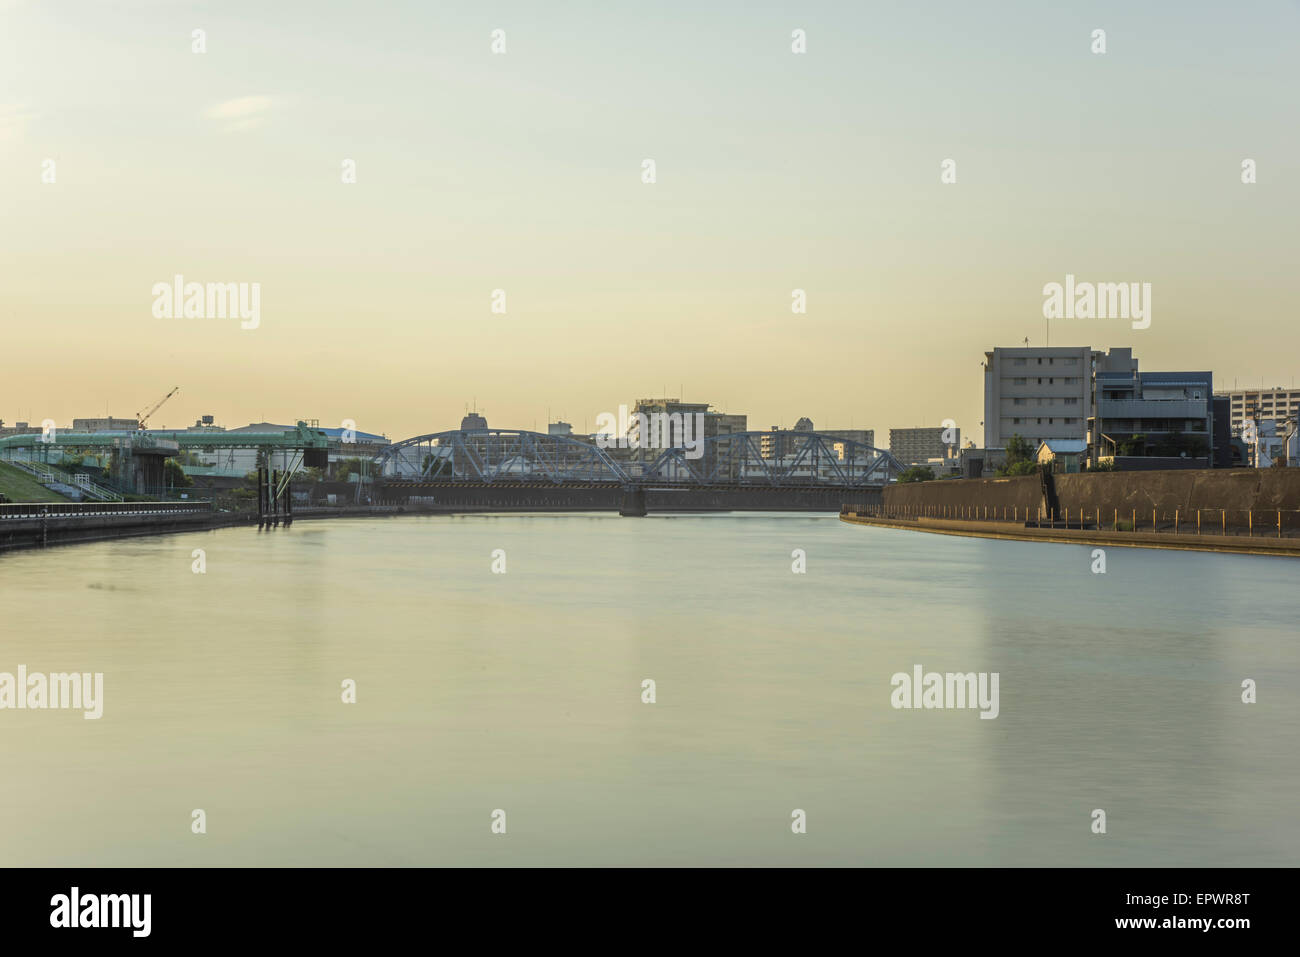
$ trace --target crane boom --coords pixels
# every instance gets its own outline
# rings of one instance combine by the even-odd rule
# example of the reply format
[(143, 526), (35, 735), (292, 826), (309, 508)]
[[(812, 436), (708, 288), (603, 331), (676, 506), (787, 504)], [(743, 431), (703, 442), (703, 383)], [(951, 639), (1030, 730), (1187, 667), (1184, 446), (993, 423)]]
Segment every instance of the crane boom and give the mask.
[(138, 428), (142, 430), (145, 428), (148, 419), (167, 401), (180, 389), (178, 385), (160, 399), (150, 408), (146, 411), (137, 413)]

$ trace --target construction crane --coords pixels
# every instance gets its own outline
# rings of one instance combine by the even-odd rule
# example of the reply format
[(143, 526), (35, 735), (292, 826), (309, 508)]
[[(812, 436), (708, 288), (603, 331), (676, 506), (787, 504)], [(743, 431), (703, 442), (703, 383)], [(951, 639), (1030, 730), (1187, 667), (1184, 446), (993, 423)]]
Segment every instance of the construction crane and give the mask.
[(148, 419), (167, 401), (179, 390), (179, 386), (175, 387), (146, 411), (142, 412), (137, 412), (136, 417), (139, 430), (144, 430)]

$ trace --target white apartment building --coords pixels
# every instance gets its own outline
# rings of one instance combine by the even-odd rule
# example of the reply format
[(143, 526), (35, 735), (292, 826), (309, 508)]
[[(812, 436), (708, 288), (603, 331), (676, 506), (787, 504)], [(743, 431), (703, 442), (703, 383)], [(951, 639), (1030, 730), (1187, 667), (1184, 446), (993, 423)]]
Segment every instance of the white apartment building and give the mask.
[(985, 370), (984, 447), (1004, 448), (1013, 435), (1019, 435), (1035, 448), (1044, 441), (1055, 439), (1087, 439), (1088, 422), (1092, 412), (1093, 348), (1083, 347), (1050, 347), (998, 348), (986, 353)]
[(1300, 390), (1292, 389), (1272, 388), (1274, 389), (1218, 391), (1214, 395), (1230, 399), (1230, 417), (1232, 436), (1241, 437), (1245, 418), (1283, 420), (1292, 417), (1300, 417)]

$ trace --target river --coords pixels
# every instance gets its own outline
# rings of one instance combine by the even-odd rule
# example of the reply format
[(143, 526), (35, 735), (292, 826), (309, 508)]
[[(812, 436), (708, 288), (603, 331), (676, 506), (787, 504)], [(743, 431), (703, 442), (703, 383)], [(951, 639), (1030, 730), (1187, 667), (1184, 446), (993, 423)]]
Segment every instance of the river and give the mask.
[[(1093, 573), (1092, 548), (950, 537), (842, 524), (834, 516), (787, 514), (650, 515), (550, 514), (310, 520), (271, 532), (237, 528), (0, 554), (0, 672), (103, 672), (103, 717), (89, 721), (77, 710), (0, 710), (0, 861), (7, 865), (1300, 865), (1296, 566), (1290, 559), (1108, 548), (1105, 574)], [(969, 708), (895, 709), (891, 675), (927, 671), (999, 675), (996, 719)], [(1243, 680), (1257, 682), (1258, 703), (1242, 703)], [(1095, 809), (1106, 811), (1106, 833), (1092, 833)], [(355, 681), (356, 703), (343, 703), (344, 680)], [(643, 680), (654, 680), (655, 703), (643, 703)], [(492, 832), (495, 810), (505, 811), (505, 834)], [(202, 810), (207, 832), (193, 833), (194, 810)], [(806, 833), (792, 832), (796, 809), (806, 816)]]

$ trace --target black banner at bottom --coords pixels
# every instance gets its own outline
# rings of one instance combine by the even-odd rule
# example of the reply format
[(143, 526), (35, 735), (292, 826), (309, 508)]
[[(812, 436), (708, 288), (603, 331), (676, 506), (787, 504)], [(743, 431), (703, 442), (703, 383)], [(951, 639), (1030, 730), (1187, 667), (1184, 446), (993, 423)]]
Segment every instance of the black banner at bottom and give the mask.
[(723, 935), (734, 944), (752, 937), (768, 944), (787, 936), (810, 943), (844, 931), (861, 940), (944, 940), (969, 933), (972, 945), (1026, 940), (1130, 937), (1141, 944), (1204, 941), (1219, 946), (1283, 932), (1290, 920), (1283, 914), (1295, 876), (1291, 870), (1199, 869), (784, 869), (432, 869), (15, 869), (0, 871), (0, 911), (5, 939), (84, 945), (286, 941), (294, 944), (405, 941), (413, 934), (463, 932), (487, 943), (517, 936), (539, 946), (558, 933), (572, 943), (587, 938), (611, 946), (658, 938), (663, 945)]

